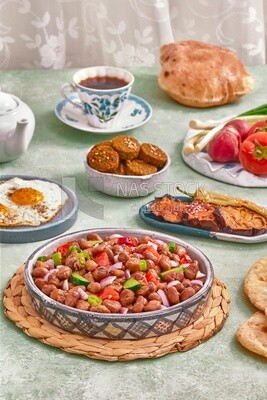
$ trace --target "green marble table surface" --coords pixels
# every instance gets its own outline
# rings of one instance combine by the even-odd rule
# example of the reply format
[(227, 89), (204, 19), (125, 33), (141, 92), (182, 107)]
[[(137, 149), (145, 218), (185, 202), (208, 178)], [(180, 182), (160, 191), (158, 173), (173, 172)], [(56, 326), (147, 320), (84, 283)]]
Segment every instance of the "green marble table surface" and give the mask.
[[(245, 297), (242, 289), (243, 281), (251, 265), (261, 257), (267, 255), (267, 243), (249, 244), (233, 243), (183, 235), (178, 235), (182, 239), (197, 246), (205, 252), (213, 264), (215, 273), (227, 286), (231, 299), (230, 314), (222, 330), (206, 342), (187, 352), (170, 354), (156, 359), (145, 359), (128, 362), (112, 362), (95, 360), (82, 356), (65, 353), (59, 349), (50, 347), (28, 336), (4, 315), (2, 304), (1, 321), (1, 384), (0, 398), (4, 400), (49, 400), (53, 399), (110, 400), (118, 399), (135, 400), (176, 399), (187, 400), (229, 400), (262, 400), (267, 398), (267, 372), (265, 359), (245, 350), (235, 339), (235, 333), (239, 325), (251, 316), (255, 310)], [(88, 148), (99, 141), (110, 139), (113, 135), (99, 135), (77, 130), (64, 124), (55, 117), (54, 109), (61, 97), (60, 88), (63, 83), (71, 80), (74, 70), (0, 71), (0, 85), (2, 90), (14, 94), (31, 107), (36, 117), (35, 133), (27, 152), (12, 162), (0, 164), (1, 174), (18, 174), (33, 175), (63, 182), (77, 182), (80, 205), (77, 220), (69, 231), (99, 227), (131, 227), (154, 230), (138, 217), (138, 208), (156, 196), (165, 193), (176, 194), (176, 184), (204, 184), (207, 189), (241, 196), (262, 204), (267, 204), (267, 188), (247, 188), (234, 186), (202, 176), (184, 163), (181, 156), (182, 142), (188, 128), (188, 121), (193, 118), (208, 119), (218, 119), (233, 115), (266, 102), (267, 66), (247, 67), (256, 79), (256, 88), (238, 102), (226, 106), (200, 110), (184, 107), (171, 100), (159, 87), (157, 81), (158, 69), (131, 68), (136, 78), (132, 93), (146, 99), (153, 108), (153, 116), (145, 125), (127, 132), (140, 141), (155, 143), (168, 152), (172, 161), (166, 181), (159, 191), (144, 198), (121, 199), (89, 191), (83, 165), (83, 156)], [(17, 269), (42, 242), (32, 242), (20, 244), (1, 244), (1, 293)], [(98, 205), (98, 213), (92, 212), (83, 199), (92, 201)]]

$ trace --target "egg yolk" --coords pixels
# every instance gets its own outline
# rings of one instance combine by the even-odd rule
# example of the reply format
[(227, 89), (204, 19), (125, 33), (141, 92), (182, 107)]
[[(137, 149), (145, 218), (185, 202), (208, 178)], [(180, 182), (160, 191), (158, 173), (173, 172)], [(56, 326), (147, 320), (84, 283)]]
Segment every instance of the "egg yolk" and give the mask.
[(0, 204), (0, 213), (5, 214), (7, 214), (9, 210), (6, 206), (1, 203)]
[(43, 194), (39, 191), (35, 189), (25, 187), (27, 188), (22, 188), (17, 190), (10, 195), (10, 199), (15, 203), (18, 205), (35, 205), (41, 202), (44, 198)]

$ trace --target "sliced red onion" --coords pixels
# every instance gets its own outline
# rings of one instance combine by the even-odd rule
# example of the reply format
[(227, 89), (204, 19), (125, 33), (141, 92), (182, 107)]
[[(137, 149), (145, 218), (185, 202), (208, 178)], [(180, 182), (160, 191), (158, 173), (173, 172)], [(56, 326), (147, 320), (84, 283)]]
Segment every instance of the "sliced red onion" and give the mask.
[(55, 267), (53, 259), (49, 259), (44, 262), (48, 265), (49, 270), (50, 269), (54, 269)]
[(118, 234), (111, 234), (113, 235), (109, 236), (109, 239), (112, 239), (124, 237), (122, 235)]
[(188, 263), (183, 263), (185, 264), (180, 264), (181, 267), (186, 268), (190, 266), (192, 264)]
[(157, 293), (158, 293), (161, 298), (162, 302), (162, 303), (164, 306), (169, 307), (170, 305), (168, 298), (166, 294), (162, 289), (158, 289)]
[(155, 242), (160, 245), (165, 245), (167, 244), (163, 241), (159, 239), (156, 239)]
[(180, 283), (180, 281), (178, 280), (174, 280), (172, 281), (167, 283), (166, 287), (168, 288), (176, 285)]
[(100, 284), (102, 288), (106, 287), (108, 285), (112, 284), (116, 278), (116, 276), (109, 276), (105, 278), (103, 278), (100, 282)]
[(131, 274), (129, 269), (126, 269), (125, 272), (125, 278), (128, 279), (131, 277)]
[(114, 255), (114, 262), (117, 263), (118, 262), (119, 254), (115, 254), (117, 255)]
[(205, 274), (199, 271), (198, 271), (196, 275), (197, 280), (198, 279), (207, 276)]
[(80, 299), (85, 300), (89, 299), (88, 298), (88, 295), (82, 288), (78, 287), (77, 290), (80, 296)]
[(148, 244), (154, 248), (156, 251), (158, 247), (158, 245), (156, 243), (149, 241), (148, 241), (147, 245)]
[(164, 309), (169, 308), (163, 305), (161, 305), (160, 309)]
[(67, 291), (69, 288), (69, 284), (68, 279), (66, 279), (63, 281), (62, 290)]
[(191, 280), (191, 282), (194, 286), (194, 284), (198, 285), (203, 286), (203, 282), (202, 281), (198, 279), (193, 279), (195, 280)]
[(121, 309), (119, 311), (120, 314), (124, 314), (128, 313), (128, 308), (124, 307), (121, 307)]
[(173, 260), (170, 260), (170, 263), (171, 267), (175, 267), (179, 265), (177, 261)]
[(44, 281), (48, 281), (49, 276), (53, 274), (54, 272), (55, 274), (55, 269), (53, 269), (49, 270), (44, 276), (43, 279)]
[(116, 269), (122, 269), (123, 265), (123, 263), (121, 262), (117, 262), (115, 263), (109, 267), (108, 268), (109, 271)]

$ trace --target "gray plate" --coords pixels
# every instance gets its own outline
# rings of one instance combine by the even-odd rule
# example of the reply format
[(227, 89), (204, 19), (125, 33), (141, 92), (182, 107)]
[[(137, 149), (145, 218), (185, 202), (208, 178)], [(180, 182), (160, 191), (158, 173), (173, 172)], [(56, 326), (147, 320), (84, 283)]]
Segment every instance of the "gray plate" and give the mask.
[(69, 198), (59, 213), (49, 222), (36, 227), (26, 227), (26, 226), (10, 228), (0, 228), (0, 243), (26, 243), (39, 241), (52, 238), (64, 232), (72, 226), (76, 219), (78, 207), (78, 202), (75, 194), (68, 188), (58, 183), (58, 182), (43, 178), (33, 176), (17, 175), (0, 175), (0, 181), (5, 181), (17, 177), (26, 180), (38, 179), (40, 180), (57, 184), (67, 195)]

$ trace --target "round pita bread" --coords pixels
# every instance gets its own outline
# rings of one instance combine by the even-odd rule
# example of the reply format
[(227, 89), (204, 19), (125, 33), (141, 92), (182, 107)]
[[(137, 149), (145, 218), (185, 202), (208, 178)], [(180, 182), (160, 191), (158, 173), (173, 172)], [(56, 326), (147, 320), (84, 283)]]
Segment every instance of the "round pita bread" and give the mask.
[(221, 105), (233, 102), (252, 90), (255, 86), (255, 80), (246, 69), (244, 64), (233, 51), (214, 44), (191, 40), (185, 40), (163, 45), (160, 49), (160, 58), (161, 70), (158, 77), (159, 86), (171, 97), (176, 101), (187, 106), (203, 108)]
[(258, 260), (250, 269), (244, 281), (244, 291), (246, 295), (250, 301), (253, 305), (264, 313), (267, 308), (267, 256)]
[(256, 313), (239, 327), (236, 333), (237, 340), (246, 348), (251, 351), (260, 355), (267, 358), (267, 316), (258, 310)]

